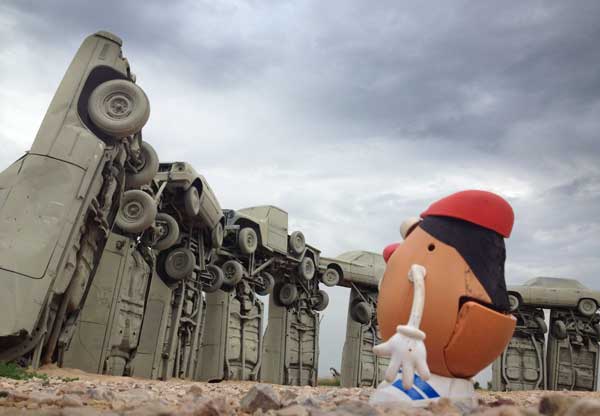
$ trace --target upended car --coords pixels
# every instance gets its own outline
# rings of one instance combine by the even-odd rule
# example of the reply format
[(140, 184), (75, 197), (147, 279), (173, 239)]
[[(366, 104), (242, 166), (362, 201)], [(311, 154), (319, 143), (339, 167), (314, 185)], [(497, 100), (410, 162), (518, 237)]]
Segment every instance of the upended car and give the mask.
[[(156, 172), (158, 161), (150, 145), (143, 141), (141, 131), (150, 116), (149, 99), (136, 82), (136, 78), (122, 52), (120, 38), (108, 32), (99, 32), (85, 39), (69, 66), (51, 102), (30, 150), (0, 174), (0, 277), (3, 287), (0, 296), (2, 318), (0, 322), (0, 361), (17, 361), (35, 367), (41, 362), (56, 361), (56, 348), (59, 338), (64, 345), (72, 333), (111, 229), (119, 219), (119, 209), (125, 199), (131, 202), (124, 213), (135, 215), (139, 207), (149, 208), (151, 214), (157, 212), (151, 197), (142, 196), (140, 188), (151, 181)], [(141, 227), (150, 226), (154, 220), (149, 214)]]
[(224, 279), (223, 270), (213, 262), (216, 250), (222, 245), (224, 219), (222, 210), (216, 196), (204, 177), (187, 162), (162, 163), (152, 185), (152, 192), (159, 201), (156, 226), (151, 233), (146, 233), (141, 239), (151, 239), (149, 243), (156, 255), (156, 272), (152, 277), (145, 316), (152, 317), (144, 320), (140, 337), (140, 345), (137, 350), (133, 365), (133, 374), (137, 376), (164, 379), (172, 377), (193, 378), (197, 372), (204, 321), (205, 300), (202, 292), (211, 293), (220, 289)]

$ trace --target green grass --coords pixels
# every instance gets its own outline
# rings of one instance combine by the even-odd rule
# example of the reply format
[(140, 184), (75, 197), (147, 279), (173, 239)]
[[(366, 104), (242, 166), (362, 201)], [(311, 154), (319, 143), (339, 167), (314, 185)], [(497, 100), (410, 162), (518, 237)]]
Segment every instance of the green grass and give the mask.
[(340, 386), (340, 381), (339, 379), (329, 378), (319, 378), (317, 382), (317, 385), (320, 386)]
[(0, 377), (3, 377), (18, 380), (28, 380), (34, 378), (48, 380), (48, 375), (41, 373), (37, 373), (21, 367), (14, 363), (10, 363), (0, 362)]

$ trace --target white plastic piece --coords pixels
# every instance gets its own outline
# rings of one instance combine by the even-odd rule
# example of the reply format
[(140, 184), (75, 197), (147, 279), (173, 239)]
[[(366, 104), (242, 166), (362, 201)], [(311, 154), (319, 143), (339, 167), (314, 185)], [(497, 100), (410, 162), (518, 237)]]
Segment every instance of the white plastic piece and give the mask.
[(400, 372), (392, 383), (382, 382), (377, 388), (375, 392), (370, 399), (370, 404), (390, 405), (388, 404), (403, 405), (414, 407), (425, 407), (430, 403), (438, 400), (443, 397), (449, 398), (454, 404), (460, 404), (470, 407), (476, 407), (475, 392), (472, 380), (456, 378), (445, 377), (433, 374), (427, 382), (415, 374), (413, 385), (410, 389), (405, 389), (402, 385), (402, 380), (403, 376)]
[(410, 217), (403, 222), (400, 227), (400, 233), (403, 240), (405, 240), (412, 230), (421, 222), (421, 218), (417, 217)]
[(407, 277), (413, 284), (414, 293), (409, 322), (405, 325), (399, 325), (395, 334), (385, 342), (373, 347), (373, 351), (377, 356), (390, 357), (390, 362), (384, 376), (387, 382), (392, 383), (397, 377), (398, 373), (402, 368), (402, 386), (407, 390), (412, 388), (416, 370), (422, 380), (427, 380), (430, 376), (430, 371), (427, 364), (427, 353), (424, 342), (425, 333), (419, 329), (422, 317), (425, 299), (425, 288), (424, 281), (426, 274), (426, 268), (420, 265), (412, 264)]

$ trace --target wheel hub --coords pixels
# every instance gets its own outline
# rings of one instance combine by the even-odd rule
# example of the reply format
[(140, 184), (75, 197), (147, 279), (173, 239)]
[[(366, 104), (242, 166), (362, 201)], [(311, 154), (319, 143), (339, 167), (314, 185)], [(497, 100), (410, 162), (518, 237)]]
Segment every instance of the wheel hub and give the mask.
[(121, 92), (120, 92), (109, 95), (104, 102), (106, 112), (108, 116), (114, 119), (120, 119), (124, 118), (128, 116), (132, 113), (133, 107), (133, 102), (130, 96)]
[(137, 201), (129, 201), (125, 206), (123, 210), (124, 215), (126, 219), (131, 221), (139, 219), (142, 216), (144, 209), (141, 203)]
[(178, 253), (173, 256), (172, 261), (173, 266), (177, 269), (184, 269), (187, 263), (187, 259), (185, 255), (181, 253)]

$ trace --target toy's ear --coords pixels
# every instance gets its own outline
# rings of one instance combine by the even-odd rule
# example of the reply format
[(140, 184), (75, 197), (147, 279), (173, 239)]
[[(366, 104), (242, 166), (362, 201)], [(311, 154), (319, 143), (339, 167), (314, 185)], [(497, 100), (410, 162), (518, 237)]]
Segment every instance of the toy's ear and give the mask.
[(394, 252), (400, 245), (402, 243), (394, 243), (385, 247), (382, 254), (383, 254), (384, 261), (387, 263), (389, 259)]
[(445, 360), (448, 369), (453, 376), (463, 378), (469, 378), (477, 374), (496, 359), (502, 352), (512, 337), (516, 324), (516, 319), (511, 315), (505, 315), (473, 301), (469, 301), (463, 304), (459, 312), (458, 319), (454, 332), (445, 350)]

